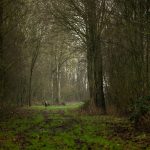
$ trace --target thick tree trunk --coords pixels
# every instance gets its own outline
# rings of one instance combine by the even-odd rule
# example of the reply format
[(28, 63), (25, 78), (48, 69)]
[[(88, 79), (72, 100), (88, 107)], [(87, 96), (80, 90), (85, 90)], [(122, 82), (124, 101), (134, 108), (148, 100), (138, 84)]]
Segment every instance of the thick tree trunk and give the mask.
[(91, 103), (102, 111), (102, 113), (106, 113), (106, 108), (104, 95), (103, 86), (103, 78), (102, 57), (101, 51), (100, 42), (96, 43), (98, 44), (94, 43), (94, 48), (93, 50), (89, 49), (87, 55), (88, 70), (87, 68), (88, 76), (89, 87)]
[(96, 103), (98, 107), (100, 107), (103, 113), (106, 113), (106, 109), (105, 102), (104, 93), (103, 89), (104, 91), (103, 84), (103, 64), (101, 48), (101, 43), (98, 39), (96, 49), (95, 48), (94, 64), (94, 77), (95, 85), (94, 83), (95, 87), (95, 95), (94, 93), (95, 99), (94, 97), (95, 103)]
[(0, 8), (0, 99), (1, 103), (2, 103), (4, 96), (4, 74), (5, 76), (4, 69), (4, 61), (3, 58), (4, 60), (3, 55), (4, 55), (3, 52), (3, 38), (2, 31), (3, 17), (3, 1), (1, 1)]
[(147, 35), (146, 40), (147, 44), (145, 52), (145, 95), (149, 95), (149, 38)]
[[(145, 82), (146, 86), (146, 95), (149, 95), (150, 94), (149, 90), (150, 86), (149, 83), (150, 85), (149, 80), (149, 43), (150, 39), (149, 41), (150, 37), (148, 34), (148, 33), (146, 33), (146, 45), (147, 43), (146, 48), (146, 82), (145, 80), (146, 84)], [(146, 18), (147, 28), (146, 27), (147, 30), (146, 31), (148, 32), (149, 28), (150, 29), (148, 25), (149, 21), (148, 10), (149, 12), (148, 1), (148, 0), (147, 1), (147, 5), (146, 14), (147, 14)]]
[(90, 96), (91, 102), (98, 108), (103, 112), (101, 113), (106, 113), (106, 110), (105, 101), (103, 87), (103, 74), (102, 53), (100, 37), (99, 21), (97, 18), (96, 5), (96, 1), (94, 0), (89, 0), (87, 3), (87, 15), (88, 13), (87, 22), (87, 44), (87, 60), (88, 70), (87, 68), (88, 73), (88, 77)]

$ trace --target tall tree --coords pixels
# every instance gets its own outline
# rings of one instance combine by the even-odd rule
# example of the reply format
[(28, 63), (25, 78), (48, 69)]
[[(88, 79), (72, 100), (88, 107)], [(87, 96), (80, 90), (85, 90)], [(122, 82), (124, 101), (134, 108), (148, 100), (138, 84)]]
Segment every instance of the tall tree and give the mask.
[(1, 1), (0, 4), (0, 102), (2, 102), (3, 96), (3, 74), (4, 76), (3, 71), (3, 37), (2, 33), (3, 35), (2, 31), (3, 19), (3, 1)]
[(95, 105), (96, 107), (101, 109), (104, 114), (106, 111), (106, 107), (104, 95), (103, 80), (103, 69), (102, 44), (101, 39), (102, 41), (102, 34), (104, 29), (105, 29), (108, 18), (109, 15), (112, 10), (112, 6), (110, 1), (100, 0), (85, 0), (87, 1), (81, 0), (62, 0), (64, 1), (53, 2), (53, 13), (57, 21), (69, 29), (73, 31), (74, 34), (78, 35), (78, 36), (82, 42), (84, 42), (87, 48), (87, 54), (88, 78), (90, 95), (91, 105)]

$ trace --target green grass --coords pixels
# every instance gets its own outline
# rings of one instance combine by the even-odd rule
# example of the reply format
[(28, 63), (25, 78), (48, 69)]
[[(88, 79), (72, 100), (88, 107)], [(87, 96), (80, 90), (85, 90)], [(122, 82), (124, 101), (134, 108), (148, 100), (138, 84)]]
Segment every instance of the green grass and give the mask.
[[(118, 118), (109, 116), (92, 116), (76, 114), (76, 112), (70, 110), (78, 108), (81, 106), (81, 102), (80, 104), (73, 104), (65, 106), (50, 106), (46, 108), (42, 106), (35, 106), (29, 109), (19, 110), (17, 114), (11, 117), (11, 119), (0, 122), (0, 150), (23, 150), (21, 149), (30, 150), (89, 150), (87, 149), (96, 150), (145, 150), (150, 150), (150, 148), (148, 145), (147, 139), (150, 139), (150, 135), (143, 133), (137, 132), (139, 133), (134, 132), (133, 128), (130, 123), (126, 119), (122, 118)], [(133, 136), (129, 135), (133, 132)]]
[(81, 102), (77, 103), (73, 103), (67, 104), (65, 106), (61, 105), (58, 106), (58, 105), (47, 106), (45, 109), (45, 106), (33, 106), (30, 108), (37, 110), (45, 110), (43, 109), (50, 110), (62, 110), (75, 109), (79, 108), (84, 104)]

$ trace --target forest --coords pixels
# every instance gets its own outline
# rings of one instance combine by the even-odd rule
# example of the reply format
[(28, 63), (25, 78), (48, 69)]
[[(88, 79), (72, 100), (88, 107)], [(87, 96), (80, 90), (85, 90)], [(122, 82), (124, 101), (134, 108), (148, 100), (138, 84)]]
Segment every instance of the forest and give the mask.
[(0, 150), (150, 150), (150, 0), (1, 0), (0, 3)]

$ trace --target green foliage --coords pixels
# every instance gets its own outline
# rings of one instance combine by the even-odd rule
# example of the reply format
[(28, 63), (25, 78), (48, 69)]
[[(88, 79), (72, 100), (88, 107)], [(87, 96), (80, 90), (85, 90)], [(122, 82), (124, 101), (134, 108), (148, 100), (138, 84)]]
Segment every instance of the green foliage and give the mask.
[[(74, 102), (76, 103), (72, 103), (64, 105), (52, 105), (47, 107), (46, 110), (62, 110), (75, 109), (79, 108), (85, 103), (81, 102)], [(46, 109), (45, 108), (45, 106), (32, 106), (31, 109), (40, 110)]]
[(130, 120), (134, 122), (136, 124), (138, 124), (141, 120), (141, 118), (148, 114), (150, 111), (150, 96), (144, 96), (146, 97), (142, 97), (135, 101), (135, 103), (131, 106), (131, 110), (132, 112), (130, 116)]

